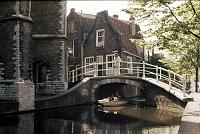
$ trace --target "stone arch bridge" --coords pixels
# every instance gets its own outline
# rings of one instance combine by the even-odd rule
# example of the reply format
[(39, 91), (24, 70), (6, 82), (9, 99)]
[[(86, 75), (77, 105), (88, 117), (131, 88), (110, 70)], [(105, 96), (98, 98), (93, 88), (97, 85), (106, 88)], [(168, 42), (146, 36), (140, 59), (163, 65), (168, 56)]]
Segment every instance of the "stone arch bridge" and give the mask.
[[(71, 79), (71, 82), (75, 82), (81, 80), (80, 82), (71, 88), (65, 93), (43, 99), (36, 99), (36, 109), (58, 107), (73, 105), (76, 105), (88, 103), (96, 103), (100, 99), (113, 95), (121, 96), (127, 99), (133, 99), (134, 97), (141, 96), (145, 98), (145, 100), (155, 107), (163, 109), (174, 108), (183, 109), (186, 104), (186, 102), (194, 99), (188, 95), (186, 91), (186, 83), (184, 77), (173, 72), (156, 66), (145, 63), (141, 63), (127, 62), (122, 61), (117, 69), (112, 69), (113, 75), (98, 76), (98, 71), (102, 71), (101, 75), (102, 74), (107, 74), (108, 68), (98, 70), (94, 67), (98, 65), (96, 63), (79, 68), (80, 70), (77, 69), (70, 72), (73, 75), (69, 75), (69, 79)], [(85, 71), (89, 68), (86, 66), (90, 66), (90, 71)], [(130, 63), (131, 65), (132, 68), (130, 68)], [(138, 66), (135, 65), (138, 64)]]

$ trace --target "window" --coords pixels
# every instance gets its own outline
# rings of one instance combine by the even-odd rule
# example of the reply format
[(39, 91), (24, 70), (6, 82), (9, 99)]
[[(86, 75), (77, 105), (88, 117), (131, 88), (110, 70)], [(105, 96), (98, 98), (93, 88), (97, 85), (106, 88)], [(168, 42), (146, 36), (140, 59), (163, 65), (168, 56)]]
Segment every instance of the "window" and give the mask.
[(93, 75), (93, 72), (92, 72), (94, 68), (94, 66), (90, 64), (94, 63), (94, 57), (85, 57), (85, 67), (86, 65), (85, 69), (85, 73), (88, 75)]
[(73, 40), (73, 57), (78, 57), (78, 39), (74, 39), (76, 40)]
[(98, 76), (103, 76), (103, 69), (102, 71), (103, 67), (103, 56), (97, 56), (96, 58), (97, 68), (98, 72), (97, 73)]
[(101, 30), (97, 30), (96, 33), (96, 47), (104, 47), (105, 35), (105, 30), (103, 29), (99, 29)]
[(96, 63), (103, 63), (103, 56), (97, 56), (96, 59)]
[(77, 29), (76, 24), (76, 20), (71, 20), (73, 21), (68, 22), (68, 29), (69, 33), (75, 32)]
[(106, 74), (109, 75), (113, 75), (114, 73), (114, 54), (110, 54), (112, 55), (106, 55)]

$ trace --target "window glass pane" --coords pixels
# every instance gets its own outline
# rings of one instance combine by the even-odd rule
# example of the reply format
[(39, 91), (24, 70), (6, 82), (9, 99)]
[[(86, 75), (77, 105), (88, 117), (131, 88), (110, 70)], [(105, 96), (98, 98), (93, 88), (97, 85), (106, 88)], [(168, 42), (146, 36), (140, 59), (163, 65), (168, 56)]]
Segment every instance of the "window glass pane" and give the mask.
[(101, 56), (97, 56), (96, 62), (98, 63), (102, 63), (103, 61), (103, 57)]
[(104, 45), (104, 35), (105, 33), (103, 28), (102, 30), (98, 31), (97, 32), (97, 36), (96, 40), (97, 38), (96, 42), (96, 46), (99, 47), (103, 47)]
[(112, 63), (108, 63), (108, 67), (112, 67)]

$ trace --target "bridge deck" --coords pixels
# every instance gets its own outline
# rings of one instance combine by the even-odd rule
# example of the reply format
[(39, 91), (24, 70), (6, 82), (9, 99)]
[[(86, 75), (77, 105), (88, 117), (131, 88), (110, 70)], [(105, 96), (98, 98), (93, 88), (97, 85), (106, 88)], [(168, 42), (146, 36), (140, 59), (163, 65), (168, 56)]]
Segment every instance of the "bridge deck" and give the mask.
[(191, 95), (194, 99), (194, 101), (192, 102), (188, 102), (184, 111), (181, 122), (179, 130), (179, 134), (200, 134), (200, 93), (192, 93)]

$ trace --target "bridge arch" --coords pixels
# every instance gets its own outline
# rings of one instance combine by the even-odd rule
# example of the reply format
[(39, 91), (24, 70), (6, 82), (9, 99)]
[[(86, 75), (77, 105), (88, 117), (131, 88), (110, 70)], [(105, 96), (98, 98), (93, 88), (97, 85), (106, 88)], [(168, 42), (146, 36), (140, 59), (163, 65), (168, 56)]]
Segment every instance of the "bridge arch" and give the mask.
[(125, 98), (130, 97), (128, 98), (141, 95), (140, 94), (140, 91), (143, 87), (142, 81), (141, 81), (137, 79), (129, 79), (115, 78), (101, 79), (101, 80), (97, 78), (96, 82), (94, 82), (91, 88), (93, 95), (94, 98), (93, 101), (97, 101), (99, 99), (105, 98), (110, 96), (114, 96), (127, 97)]
[[(92, 103), (97, 102), (97, 100), (102, 98), (103, 97), (107, 97), (99, 94), (99, 92), (104, 91), (106, 89), (102, 90), (103, 85), (104, 86), (108, 86), (111, 84), (121, 85), (122, 87), (127, 85), (135, 87), (140, 87), (139, 91), (141, 94), (146, 100), (151, 102), (151, 104), (159, 109), (169, 110), (183, 110), (185, 103), (181, 99), (174, 95), (170, 93), (166, 90), (152, 83), (142, 79), (143, 78), (135, 78), (131, 76), (114, 76), (116, 77), (110, 76), (109, 76), (104, 77), (90, 77), (85, 78), (79, 83), (75, 86), (68, 90), (68, 92), (57, 96), (52, 97), (47, 100), (43, 100), (40, 105), (44, 105), (47, 107), (57, 104), (56, 106), (76, 105), (81, 104)], [(111, 95), (108, 92), (107, 96)]]
[[(114, 95), (123, 97), (129, 101), (133, 98), (137, 96), (140, 96), (146, 99), (147, 103), (148, 106), (152, 106), (156, 107), (160, 109), (170, 109), (183, 110), (184, 106), (185, 106), (185, 102), (183, 102), (178, 98), (172, 94), (161, 87), (158, 86), (154, 84), (144, 80), (140, 78), (136, 78), (128, 76), (120, 76), (116, 77), (112, 77), (102, 78), (95, 77), (97, 78), (91, 78), (90, 82), (90, 86), (89, 90), (91, 90), (91, 100), (96, 103), (98, 99), (100, 99), (108, 97)], [(113, 89), (113, 87), (115, 88), (117, 89)]]

